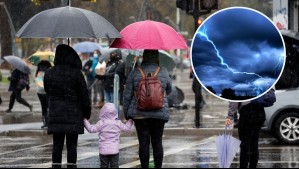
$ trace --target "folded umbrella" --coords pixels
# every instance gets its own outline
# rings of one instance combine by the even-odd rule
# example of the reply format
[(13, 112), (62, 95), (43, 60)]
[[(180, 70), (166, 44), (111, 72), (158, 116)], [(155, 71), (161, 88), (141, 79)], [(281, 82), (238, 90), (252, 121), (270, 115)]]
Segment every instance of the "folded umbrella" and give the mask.
[(4, 59), (6, 61), (14, 68), (17, 69), (22, 72), (26, 74), (30, 74), (31, 72), (29, 67), (26, 63), (25, 61), (20, 58), (16, 56), (5, 56)]
[(184, 49), (187, 49), (188, 47), (185, 39), (171, 27), (165, 24), (160, 22), (151, 21), (143, 21), (134, 23), (128, 26), (121, 31), (122, 39), (117, 39), (112, 43), (111, 47), (115, 48), (119, 48), (137, 50), (141, 49), (158, 50)]
[(232, 135), (228, 133), (228, 131), (227, 126), (224, 133), (224, 134), (216, 138), (216, 146), (218, 157), (219, 164), (219, 168), (230, 168), (234, 158), (235, 158), (236, 154), (240, 147), (241, 143), (241, 141), (233, 137), (232, 136)]

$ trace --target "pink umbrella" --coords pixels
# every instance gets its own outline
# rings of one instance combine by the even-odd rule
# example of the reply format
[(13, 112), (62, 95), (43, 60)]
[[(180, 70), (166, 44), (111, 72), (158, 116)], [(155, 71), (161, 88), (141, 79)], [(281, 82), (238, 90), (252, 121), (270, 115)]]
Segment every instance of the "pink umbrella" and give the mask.
[(171, 27), (165, 24), (160, 22), (151, 21), (143, 21), (132, 24), (128, 26), (121, 31), (122, 39), (117, 39), (112, 43), (111, 48), (119, 48), (137, 50), (141, 49), (158, 50), (184, 49), (188, 48), (187, 45), (186, 40), (178, 33)]

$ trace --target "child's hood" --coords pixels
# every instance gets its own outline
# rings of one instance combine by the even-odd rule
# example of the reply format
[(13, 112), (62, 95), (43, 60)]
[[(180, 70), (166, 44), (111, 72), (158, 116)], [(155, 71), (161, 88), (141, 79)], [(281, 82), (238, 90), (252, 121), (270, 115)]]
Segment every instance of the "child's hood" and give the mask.
[(103, 120), (114, 120), (118, 119), (118, 113), (116, 109), (114, 104), (110, 103), (106, 103), (100, 111), (100, 119)]

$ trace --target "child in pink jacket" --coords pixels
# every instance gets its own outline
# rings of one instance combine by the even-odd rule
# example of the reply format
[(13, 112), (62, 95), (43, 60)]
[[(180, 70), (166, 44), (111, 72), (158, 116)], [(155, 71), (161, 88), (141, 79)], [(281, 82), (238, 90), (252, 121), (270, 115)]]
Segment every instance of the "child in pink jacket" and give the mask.
[(132, 126), (133, 126), (133, 121), (131, 120), (128, 121), (127, 124), (123, 124), (120, 120), (116, 120), (118, 119), (118, 113), (116, 109), (114, 104), (110, 103), (108, 103), (104, 105), (104, 106), (100, 111), (100, 119), (97, 123), (96, 125), (91, 125), (87, 119), (84, 119), (84, 121), (85, 127), (89, 133), (99, 133), (99, 150), (100, 154), (101, 168), (119, 168), (119, 152), (120, 136), (121, 132), (125, 132), (130, 131)]

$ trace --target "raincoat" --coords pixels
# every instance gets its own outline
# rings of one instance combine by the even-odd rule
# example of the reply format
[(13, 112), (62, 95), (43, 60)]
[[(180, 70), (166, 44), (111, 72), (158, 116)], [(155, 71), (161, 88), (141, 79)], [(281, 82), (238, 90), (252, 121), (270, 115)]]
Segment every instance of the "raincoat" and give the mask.
[(118, 119), (118, 113), (116, 109), (114, 104), (110, 103), (106, 103), (102, 109), (101, 109), (99, 118), (100, 118), (96, 125), (91, 125), (88, 120), (85, 119), (84, 122), (86, 130), (91, 133), (99, 133), (99, 151), (101, 155), (114, 155), (119, 153), (120, 136), (121, 132), (125, 132), (130, 131), (130, 130), (133, 125), (133, 121), (131, 120), (128, 121), (127, 124), (123, 124), (120, 120), (116, 120)]

